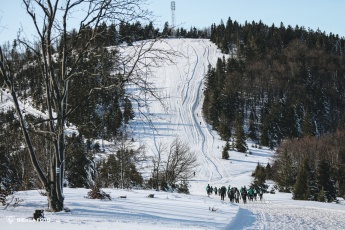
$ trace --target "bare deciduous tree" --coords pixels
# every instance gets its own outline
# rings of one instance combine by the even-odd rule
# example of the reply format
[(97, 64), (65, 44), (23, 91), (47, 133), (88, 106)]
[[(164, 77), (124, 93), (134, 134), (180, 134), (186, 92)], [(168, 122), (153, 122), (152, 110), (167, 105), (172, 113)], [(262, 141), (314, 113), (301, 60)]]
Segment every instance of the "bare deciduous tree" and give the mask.
[[(80, 67), (83, 57), (95, 51), (96, 47), (92, 47), (92, 43), (99, 35), (96, 29), (102, 22), (125, 21), (131, 21), (148, 18), (149, 13), (140, 7), (147, 0), (46, 0), (22, 0), (28, 14), (31, 18), (36, 31), (35, 41), (27, 41), (19, 38), (20, 43), (35, 53), (38, 57), (36, 65), (41, 68), (41, 76), (46, 98), (46, 105), (48, 112), (47, 119), (43, 121), (48, 124), (46, 130), (36, 130), (36, 132), (48, 134), (53, 142), (53, 149), (50, 154), (50, 165), (46, 171), (38, 159), (36, 151), (40, 146), (35, 146), (30, 135), (36, 135), (28, 130), (38, 124), (28, 124), (21, 108), (15, 86), (15, 73), (8, 64), (7, 60), (0, 50), (1, 55), (0, 64), (0, 74), (11, 93), (14, 105), (31, 160), (41, 182), (47, 192), (49, 208), (53, 211), (62, 211), (64, 207), (63, 185), (65, 161), (65, 127), (68, 116), (76, 109), (68, 107), (69, 81), (81, 71)], [(161, 52), (154, 47), (154, 40), (135, 47), (130, 59), (118, 60), (117, 71), (122, 70), (122, 81), (117, 84), (131, 83), (155, 97), (159, 99), (153, 86), (143, 77), (143, 73), (148, 70), (147, 66), (156, 64), (155, 59), (163, 60), (170, 51)], [(179, 162), (173, 153), (169, 166), (169, 170), (175, 164), (175, 177), (178, 177), (186, 166), (177, 164)], [(78, 16), (79, 27), (73, 40), (69, 40), (70, 23), (75, 21)], [(62, 45), (58, 63), (54, 58), (54, 42), (61, 38)], [(120, 86), (117, 85), (103, 85), (96, 87), (90, 91), (90, 95), (97, 90), (109, 90)], [(91, 29), (91, 36), (80, 44), (85, 28)], [(139, 97), (137, 97), (138, 106), (145, 105)]]
[(160, 142), (156, 145), (156, 149), (154, 157), (152, 158), (153, 166), (153, 170), (152, 179), (155, 179), (156, 185), (156, 189), (158, 192), (159, 188), (159, 182), (161, 175), (160, 176), (161, 168), (162, 158), (167, 149), (167, 147), (164, 143)]
[(169, 150), (165, 168), (165, 178), (167, 183), (171, 185), (176, 183), (178, 181), (184, 181), (191, 177), (192, 177), (193, 171), (197, 165), (197, 158), (194, 152), (191, 151), (188, 145), (179, 139), (175, 139), (171, 144)]

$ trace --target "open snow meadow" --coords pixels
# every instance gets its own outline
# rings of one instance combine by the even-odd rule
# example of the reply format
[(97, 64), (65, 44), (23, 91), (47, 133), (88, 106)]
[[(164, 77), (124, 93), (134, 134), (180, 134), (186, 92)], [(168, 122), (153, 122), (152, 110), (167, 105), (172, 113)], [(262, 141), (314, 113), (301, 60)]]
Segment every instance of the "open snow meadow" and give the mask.
[[(220, 196), (213, 194), (208, 197), (206, 193), (207, 184), (218, 187), (223, 186), (240, 187), (244, 185), (248, 187), (252, 180), (251, 175), (258, 163), (265, 165), (273, 161), (274, 151), (264, 147), (260, 149), (255, 147), (254, 143), (248, 143), (250, 153), (245, 154), (233, 151), (229, 151), (230, 159), (226, 160), (221, 159), (221, 152), (225, 143), (205, 121), (202, 116), (204, 77), (210, 64), (215, 67), (217, 59), (223, 56), (214, 44), (205, 39), (166, 39), (156, 43), (157, 48), (166, 50), (173, 49), (179, 53), (169, 58), (174, 62), (166, 62), (158, 63), (158, 67), (152, 68), (147, 77), (155, 84), (159, 93), (164, 99), (163, 104), (148, 95), (137, 95), (144, 98), (151, 104), (148, 110), (143, 109), (131, 123), (131, 130), (135, 142), (139, 145), (144, 145), (148, 156), (157, 154), (160, 143), (170, 145), (175, 138), (183, 139), (198, 156), (198, 165), (195, 169), (195, 175), (190, 182), (190, 195), (150, 190), (102, 189), (111, 195), (112, 200), (93, 200), (85, 198), (89, 190), (64, 188), (65, 205), (71, 211), (55, 213), (45, 212), (45, 219), (41, 222), (34, 222), (31, 218), (35, 209), (47, 209), (47, 197), (41, 196), (38, 190), (16, 192), (15, 197), (21, 201), (17, 207), (10, 206), (5, 210), (1, 208), (0, 221), (1, 229), (47, 229), (51, 230), (60, 229), (122, 229), (131, 230), (138, 229), (142, 230), (163, 229), (323, 229), (345, 229), (345, 201), (339, 197), (340, 204), (292, 200), (292, 194), (281, 193), (271, 194), (264, 194), (262, 201), (249, 202), (244, 205), (241, 199), (239, 204), (230, 203), (228, 198), (221, 202)], [(144, 176), (149, 176), (152, 169), (143, 164), (141, 170)], [(123, 53), (133, 53), (137, 44), (132, 47), (123, 47)], [(3, 91), (4, 96), (9, 98), (6, 103), (0, 105), (0, 109), (10, 105), (10, 96)], [(135, 94), (137, 89), (129, 84), (128, 89)], [(269, 190), (274, 186), (273, 182), (267, 182), (270, 186)], [(149, 194), (154, 194), (154, 198), (149, 198)]]

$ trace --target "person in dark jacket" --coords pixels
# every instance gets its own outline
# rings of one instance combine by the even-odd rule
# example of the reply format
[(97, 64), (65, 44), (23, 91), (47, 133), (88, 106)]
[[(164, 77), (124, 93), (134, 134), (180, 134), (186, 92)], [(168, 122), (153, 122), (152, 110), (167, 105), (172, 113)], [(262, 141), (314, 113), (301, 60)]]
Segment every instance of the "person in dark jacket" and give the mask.
[(243, 189), (242, 188), (241, 196), (243, 200), (243, 203), (246, 204), (247, 202), (247, 191), (245, 185)]
[(208, 184), (206, 188), (207, 193), (208, 197), (211, 193), (211, 188), (209, 184)]
[(224, 186), (222, 186), (220, 190), (221, 198), (221, 200), (224, 200), (226, 192), (226, 187)]

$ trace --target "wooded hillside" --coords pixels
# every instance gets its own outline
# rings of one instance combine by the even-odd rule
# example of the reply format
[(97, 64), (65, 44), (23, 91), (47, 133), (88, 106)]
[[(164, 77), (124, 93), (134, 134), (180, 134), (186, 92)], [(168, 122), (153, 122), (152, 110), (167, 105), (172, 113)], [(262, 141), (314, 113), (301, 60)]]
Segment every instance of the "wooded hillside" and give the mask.
[(280, 143), (281, 139), (306, 136), (319, 136), (328, 132), (333, 132), (344, 125), (345, 91), (345, 64), (344, 59), (345, 41), (337, 36), (332, 34), (327, 35), (319, 31), (306, 30), (302, 27), (286, 27), (282, 24), (278, 27), (265, 25), (261, 22), (257, 23), (247, 23), (243, 26), (229, 19), (226, 24), (212, 25), (211, 30), (211, 40), (219, 46), (228, 58), (219, 59), (216, 67), (209, 67), (208, 73), (206, 77), (205, 100), (203, 109), (205, 117), (221, 135), (224, 140), (228, 140), (238, 126), (245, 130), (249, 137), (261, 144), (273, 146)]

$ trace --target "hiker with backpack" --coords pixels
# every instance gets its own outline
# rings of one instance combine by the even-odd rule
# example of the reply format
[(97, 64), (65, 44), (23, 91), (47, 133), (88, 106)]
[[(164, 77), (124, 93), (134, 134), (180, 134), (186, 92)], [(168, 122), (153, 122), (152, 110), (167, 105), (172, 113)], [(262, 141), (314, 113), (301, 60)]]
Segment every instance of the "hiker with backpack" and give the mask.
[(208, 197), (211, 193), (211, 188), (209, 184), (208, 184), (206, 188), (207, 193)]
[(243, 201), (244, 204), (246, 204), (247, 198), (247, 190), (245, 185), (242, 189), (241, 187), (241, 194)]
[(232, 187), (230, 193), (230, 195), (229, 199), (230, 197), (230, 202), (233, 203), (235, 199), (235, 193), (237, 189), (238, 188)]
[(235, 187), (234, 194), (234, 198), (236, 203), (239, 203), (240, 197), (240, 193), (238, 189), (236, 188)]
[(223, 186), (220, 188), (221, 200), (225, 200), (224, 199), (226, 192), (226, 188), (227, 187)]
[(229, 197), (231, 204), (234, 200), (234, 195), (232, 191), (233, 189), (232, 187), (229, 191), (228, 189), (228, 199)]
[(248, 191), (248, 196), (250, 201), (253, 201), (254, 191), (252, 187), (250, 187)]
[(260, 201), (262, 201), (263, 193), (263, 189), (260, 189), (259, 191), (259, 195)]
[(258, 195), (257, 188), (256, 190), (254, 186), (253, 190), (254, 192), (254, 198), (255, 202)]

